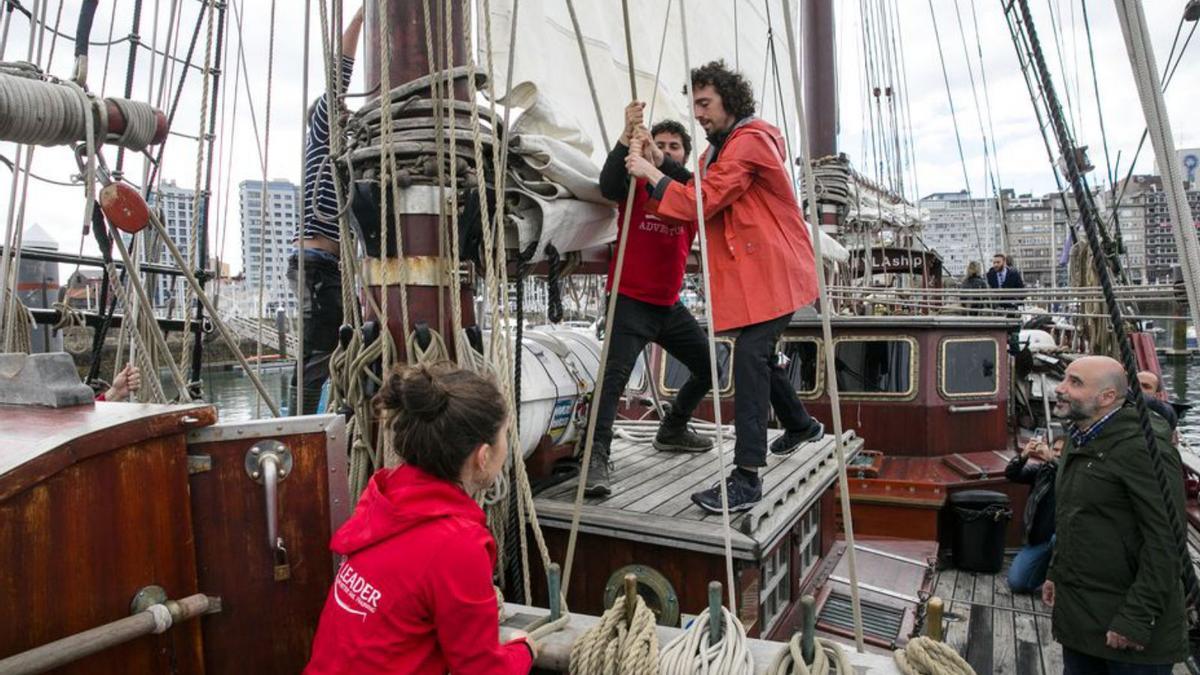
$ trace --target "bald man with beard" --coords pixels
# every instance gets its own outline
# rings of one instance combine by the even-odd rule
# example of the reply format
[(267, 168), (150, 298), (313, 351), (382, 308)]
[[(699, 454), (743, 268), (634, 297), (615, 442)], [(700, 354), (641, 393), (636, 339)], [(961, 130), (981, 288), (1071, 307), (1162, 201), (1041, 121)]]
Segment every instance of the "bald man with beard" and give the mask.
[[(1070, 420), (1068, 440), (1061, 459), (1056, 486), (1056, 543), (1043, 593), (1043, 601), (1053, 609), (1053, 635), (1063, 646), (1064, 673), (1071, 675), (1110, 673), (1168, 675), (1174, 664), (1187, 658), (1186, 625), (1177, 536), (1169, 524), (1164, 496), (1156, 479), (1135, 406), (1126, 402), (1129, 383), (1120, 363), (1108, 357), (1090, 356), (1075, 361), (1067, 368), (1065, 380), (1057, 388), (1056, 415)], [(1152, 415), (1158, 449), (1168, 476), (1180, 476), (1180, 457), (1169, 441), (1170, 433), (1164, 421)], [(1175, 480), (1167, 496), (1181, 515), (1184, 511), (1183, 481)]]

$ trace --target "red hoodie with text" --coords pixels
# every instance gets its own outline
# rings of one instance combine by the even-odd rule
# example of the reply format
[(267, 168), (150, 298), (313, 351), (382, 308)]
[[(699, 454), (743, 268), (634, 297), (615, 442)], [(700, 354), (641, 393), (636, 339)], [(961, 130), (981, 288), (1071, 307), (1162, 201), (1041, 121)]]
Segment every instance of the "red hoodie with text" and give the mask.
[(451, 672), (457, 675), (528, 673), (533, 663), (524, 639), (499, 644), (497, 599), (491, 580), (497, 550), (481, 508), (460, 488), (408, 465), (375, 473), (349, 521), (334, 535), (331, 550), (348, 557), (339, 569), (320, 619), (306, 674), (357, 673), (394, 673), (440, 675)]

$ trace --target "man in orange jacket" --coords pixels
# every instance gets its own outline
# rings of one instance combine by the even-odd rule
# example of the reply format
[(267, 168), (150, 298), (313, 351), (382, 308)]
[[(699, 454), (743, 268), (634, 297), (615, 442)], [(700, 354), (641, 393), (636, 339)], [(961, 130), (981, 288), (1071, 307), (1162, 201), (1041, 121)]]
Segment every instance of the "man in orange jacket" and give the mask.
[[(714, 331), (736, 334), (734, 357), (736, 468), (726, 480), (730, 511), (746, 511), (761, 499), (762, 491), (757, 469), (766, 465), (768, 414), (773, 402), (788, 432), (770, 448), (774, 454), (787, 454), (824, 433), (823, 426), (808, 415), (789, 383), (785, 395), (771, 401), (771, 382), (787, 376), (771, 363), (777, 341), (796, 310), (813, 302), (817, 295), (814, 256), (810, 237), (792, 186), (782, 134), (778, 129), (754, 116), (754, 95), (747, 80), (718, 60), (691, 71), (691, 87), (695, 117), (708, 135), (710, 145), (701, 159), (701, 176), (683, 184), (664, 175), (645, 154), (631, 152), (626, 161), (630, 174), (647, 181), (651, 197), (647, 207), (661, 216), (679, 220), (696, 218), (696, 187), (702, 192), (706, 235), (709, 243), (710, 303)], [(721, 511), (720, 485), (692, 495), (692, 501), (709, 512)]]

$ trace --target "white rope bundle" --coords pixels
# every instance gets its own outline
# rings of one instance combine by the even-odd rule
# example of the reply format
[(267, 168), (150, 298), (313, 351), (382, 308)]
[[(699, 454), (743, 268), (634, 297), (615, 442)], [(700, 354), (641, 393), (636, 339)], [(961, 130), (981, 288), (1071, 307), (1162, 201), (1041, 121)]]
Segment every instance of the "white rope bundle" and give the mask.
[(766, 671), (767, 675), (851, 675), (854, 671), (841, 645), (831, 640), (816, 638), (812, 663), (806, 663), (803, 658), (801, 646), (801, 634), (797, 633), (776, 656)]
[(637, 595), (635, 612), (632, 622), (626, 627), (625, 612), (626, 597), (621, 594), (603, 615), (599, 624), (586, 632), (572, 645), (569, 672), (575, 675), (643, 675), (647, 673), (664, 672), (659, 670), (659, 652), (655, 618), (641, 597)]
[(976, 675), (974, 669), (956, 652), (947, 644), (925, 636), (919, 636), (909, 641), (904, 649), (899, 649), (894, 652), (894, 659), (898, 669), (905, 675)]
[(748, 675), (754, 672), (754, 664), (745, 630), (740, 621), (727, 609), (722, 607), (723, 621), (722, 638), (714, 644), (710, 644), (710, 626), (706, 616), (698, 617), (686, 631), (666, 645), (661, 656), (660, 674), (665, 675)]
[(107, 140), (135, 150), (145, 149), (153, 140), (157, 126), (155, 110), (147, 104), (123, 99), (100, 99), (90, 94), (86, 95), (87, 105), (82, 105), (80, 97), (72, 87), (12, 73), (19, 72), (32, 74), (33, 71), (11, 68), (6, 64), (0, 71), (0, 139), (17, 143), (50, 146), (64, 145), (85, 140), (90, 116), (100, 115), (109, 100), (123, 113), (126, 121), (124, 134), (110, 136)]

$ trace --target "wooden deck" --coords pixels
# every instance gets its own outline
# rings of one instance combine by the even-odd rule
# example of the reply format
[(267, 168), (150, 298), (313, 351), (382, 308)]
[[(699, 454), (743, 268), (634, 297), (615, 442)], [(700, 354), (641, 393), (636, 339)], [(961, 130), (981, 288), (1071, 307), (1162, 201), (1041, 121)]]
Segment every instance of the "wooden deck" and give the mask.
[[(1050, 609), (1043, 604), (1039, 596), (1012, 593), (1007, 586), (1007, 574), (1014, 552), (1010, 551), (1000, 572), (994, 575), (966, 572), (953, 569), (940, 570), (936, 579), (934, 594), (945, 601), (945, 641), (957, 651), (980, 673), (1027, 675), (1057, 675), (1063, 672), (1061, 647), (1051, 636)], [(1182, 663), (1174, 668), (1175, 675), (1187, 675), (1188, 671)], [(1193, 545), (1193, 560), (1198, 556), (1195, 539)]]
[[(723, 535), (720, 515), (708, 514), (692, 503), (689, 495), (713, 485), (717, 479), (717, 456), (713, 453), (659, 453), (647, 442), (635, 442), (618, 438), (613, 441), (612, 458), (614, 465), (611, 496), (600, 498), (584, 498), (580, 529), (707, 552), (723, 553)], [(753, 560), (783, 534), (788, 522), (815, 500), (836, 478), (836, 444), (832, 434), (807, 444), (785, 458), (768, 455), (768, 465), (762, 472), (764, 498), (756, 507), (731, 519), (734, 556)], [(573, 479), (536, 495), (537, 510), (543, 527), (569, 528), (578, 481)], [(862, 448), (863, 441), (847, 431), (847, 452), (851, 457)], [(733, 439), (724, 443), (727, 470), (731, 467)], [(771, 439), (782, 432), (771, 430)]]

